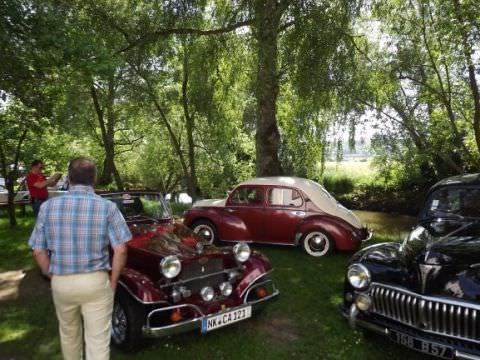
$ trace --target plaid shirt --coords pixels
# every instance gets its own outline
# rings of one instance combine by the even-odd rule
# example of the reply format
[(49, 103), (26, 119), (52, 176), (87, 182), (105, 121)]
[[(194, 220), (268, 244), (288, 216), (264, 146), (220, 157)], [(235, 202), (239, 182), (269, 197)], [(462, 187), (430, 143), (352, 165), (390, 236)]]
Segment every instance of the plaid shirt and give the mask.
[(73, 185), (68, 194), (50, 199), (42, 205), (33, 231), (28, 243), (33, 250), (51, 250), (50, 272), (56, 275), (62, 275), (78, 273), (86, 273), (101, 270), (110, 269), (108, 244), (115, 246), (129, 241), (132, 236), (122, 215), (115, 204), (95, 194), (92, 187), (79, 185)]

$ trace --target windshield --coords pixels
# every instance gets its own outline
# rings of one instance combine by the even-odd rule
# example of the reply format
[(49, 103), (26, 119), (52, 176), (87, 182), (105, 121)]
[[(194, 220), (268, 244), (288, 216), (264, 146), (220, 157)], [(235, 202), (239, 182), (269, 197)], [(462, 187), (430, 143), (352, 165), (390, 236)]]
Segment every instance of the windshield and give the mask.
[(131, 220), (154, 219), (154, 220), (169, 219), (172, 217), (171, 212), (169, 208), (164, 201), (162, 195), (158, 193), (114, 193), (110, 194), (102, 194), (103, 197), (114, 202), (122, 213), (126, 220)]
[(445, 213), (452, 214), (464, 217), (480, 217), (480, 188), (456, 188), (449, 187), (436, 190), (430, 197), (426, 204), (425, 213), (426, 217), (438, 217)]

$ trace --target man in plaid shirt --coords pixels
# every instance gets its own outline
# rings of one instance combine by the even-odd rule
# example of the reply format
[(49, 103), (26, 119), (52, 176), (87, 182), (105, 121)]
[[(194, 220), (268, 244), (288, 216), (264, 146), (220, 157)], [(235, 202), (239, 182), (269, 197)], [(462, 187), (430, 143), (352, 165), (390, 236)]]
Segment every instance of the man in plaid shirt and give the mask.
[[(52, 293), (58, 319), (63, 357), (68, 360), (81, 360), (83, 345), (82, 326), (82, 317), (85, 330), (86, 358), (90, 360), (97, 359), (109, 359), (110, 351), (111, 313), (112, 315), (114, 293), (121, 272), (126, 263), (127, 251), (126, 243), (132, 236), (124, 219), (115, 204), (96, 195), (93, 189), (96, 178), (96, 166), (89, 158), (76, 158), (69, 163), (69, 174), (70, 188), (68, 194), (48, 200), (41, 207), (36, 224), (29, 241), (36, 260), (43, 273), (52, 277)], [(113, 250), (111, 273), (109, 275), (109, 244)]]

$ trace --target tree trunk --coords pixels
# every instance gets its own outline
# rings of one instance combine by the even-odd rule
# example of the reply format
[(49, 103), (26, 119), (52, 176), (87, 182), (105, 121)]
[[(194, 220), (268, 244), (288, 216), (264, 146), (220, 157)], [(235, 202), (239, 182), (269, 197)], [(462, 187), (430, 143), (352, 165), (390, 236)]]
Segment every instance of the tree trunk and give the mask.
[(255, 3), (255, 33), (257, 41), (257, 57), (258, 57), (256, 86), (257, 108), (256, 139), (256, 172), (257, 176), (272, 176), (281, 175), (283, 171), (279, 160), (280, 136), (277, 124), (276, 113), (276, 104), (279, 87), (279, 82), (277, 70), (277, 44), (281, 17), (287, 6), (286, 1), (268, 0), (257, 0)]
[(18, 165), (20, 158), (20, 154), (23, 143), (25, 140), (29, 129), (25, 126), (16, 146), (14, 159), (13, 163), (14, 167), (12, 171), (8, 171), (7, 162), (5, 151), (1, 143), (0, 146), (0, 162), (1, 172), (5, 179), (5, 183), (8, 193), (7, 207), (7, 211), (9, 219), (9, 224), (11, 228), (17, 226), (17, 222), (16, 217), (14, 200), (15, 196), (15, 192), (14, 185), (17, 178)]
[(187, 185), (189, 194), (193, 199), (192, 193), (196, 192), (192, 190), (192, 184), (190, 180), (189, 182), (190, 176), (189, 167), (188, 165), (181, 147), (180, 141), (174, 132), (172, 127), (161, 105), (154, 88), (150, 82), (149, 78), (144, 74), (134, 65), (130, 63), (130, 65), (134, 70), (145, 82), (146, 88), (147, 93), (151, 100), (155, 108), (158, 112), (160, 117), (161, 122), (165, 125), (175, 152), (177, 154), (182, 170), (184, 177), (187, 181)]
[(198, 182), (196, 173), (195, 154), (195, 148), (193, 134), (195, 123), (193, 116), (189, 111), (188, 88), (188, 79), (189, 75), (188, 62), (188, 58), (185, 50), (184, 49), (183, 70), (182, 95), (182, 101), (186, 126), (188, 153), (189, 173), (187, 179), (187, 186), (189, 190), (189, 194), (192, 198), (194, 203), (200, 195), (200, 190), (198, 186)]
[(459, 24), (462, 41), (462, 48), (465, 59), (465, 63), (468, 69), (469, 79), (469, 84), (474, 108), (473, 119), (473, 125), (477, 149), (480, 153), (480, 93), (476, 78), (476, 71), (474, 63), (472, 59), (473, 46), (469, 42), (469, 35), (467, 29), (465, 29), (464, 17), (458, 0), (453, 0), (454, 7), (456, 16)]
[(114, 141), (115, 123), (115, 116), (113, 108), (114, 94), (114, 88), (113, 79), (109, 79), (109, 87), (107, 105), (107, 121), (105, 121), (104, 110), (100, 104), (97, 91), (92, 83), (90, 91), (96, 114), (101, 133), (102, 144), (105, 154), (102, 171), (97, 182), (100, 185), (109, 185), (112, 181), (112, 175), (114, 176), (118, 189), (123, 191), (123, 183), (115, 164), (115, 145)]

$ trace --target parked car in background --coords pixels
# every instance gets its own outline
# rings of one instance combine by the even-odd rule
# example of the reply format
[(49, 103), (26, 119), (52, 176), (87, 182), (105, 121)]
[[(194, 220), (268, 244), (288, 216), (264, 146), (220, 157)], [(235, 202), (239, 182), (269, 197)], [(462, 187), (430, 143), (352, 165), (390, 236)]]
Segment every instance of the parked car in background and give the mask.
[(159, 193), (133, 191), (129, 192), (100, 193), (101, 196), (114, 202), (122, 212), (133, 234), (132, 240), (128, 242), (128, 256), (127, 265), (121, 275), (115, 298), (112, 320), (112, 342), (123, 350), (130, 351), (139, 349), (143, 337), (162, 337), (192, 330), (204, 333), (250, 318), (257, 309), (279, 294), (274, 282), (268, 277), (272, 269), (269, 260), (258, 251), (251, 251), (247, 243), (240, 243), (232, 247), (218, 247), (204, 243), (203, 239), (182, 224), (174, 222), (168, 207)]
[(343, 313), (353, 327), (361, 327), (385, 336), (400, 344), (424, 353), (447, 359), (480, 359), (480, 174), (474, 174), (445, 179), (431, 188), (418, 218), (418, 224), (402, 243), (393, 242), (374, 245), (361, 250), (351, 259), (346, 275), (343, 306)]
[(336, 250), (346, 251), (357, 250), (363, 241), (371, 238), (371, 233), (360, 221), (357, 216), (337, 202), (320, 184), (307, 179), (292, 177), (265, 177), (250, 180), (239, 184), (226, 199), (197, 201), (190, 210), (186, 211), (183, 222), (211, 243), (218, 241), (239, 241), (271, 244), (301, 246), (310, 256), (324, 256)]
[[(19, 183), (17, 187), (14, 199), (14, 204), (27, 204), (31, 203), (30, 193), (26, 187), (25, 183), (24, 178), (19, 179)], [(64, 177), (53, 187), (48, 187), (49, 194), (49, 198), (57, 196), (62, 195), (66, 192), (68, 186)], [(8, 192), (5, 186), (4, 179), (0, 177), (0, 206), (7, 205), (8, 201)]]

